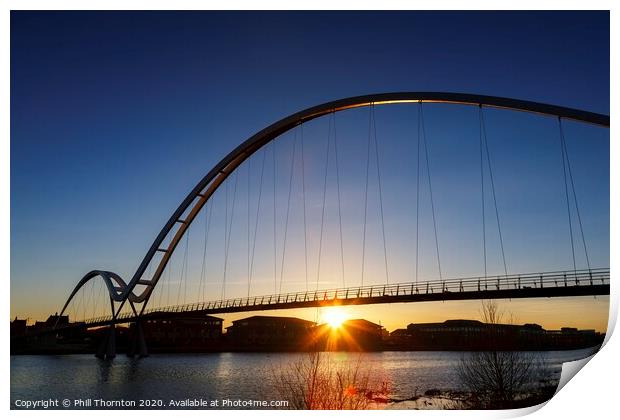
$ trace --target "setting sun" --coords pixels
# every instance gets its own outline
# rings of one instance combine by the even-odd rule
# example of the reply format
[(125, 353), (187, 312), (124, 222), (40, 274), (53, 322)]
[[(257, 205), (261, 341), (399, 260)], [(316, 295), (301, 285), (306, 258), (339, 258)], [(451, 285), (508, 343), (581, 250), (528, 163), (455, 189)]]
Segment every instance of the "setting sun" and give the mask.
[(348, 315), (342, 308), (336, 307), (332, 307), (324, 310), (323, 317), (323, 321), (328, 324), (331, 328), (336, 329), (340, 327), (344, 321), (346, 321)]

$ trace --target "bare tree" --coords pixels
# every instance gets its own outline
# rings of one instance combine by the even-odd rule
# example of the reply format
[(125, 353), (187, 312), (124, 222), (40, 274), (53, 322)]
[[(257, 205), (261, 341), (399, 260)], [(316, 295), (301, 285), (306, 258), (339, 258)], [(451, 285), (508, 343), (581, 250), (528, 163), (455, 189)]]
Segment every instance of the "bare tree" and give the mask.
[[(535, 353), (519, 351), (500, 350), (503, 337), (498, 327), (490, 329), (487, 346), (490, 350), (474, 352), (462, 357), (458, 367), (458, 375), (463, 385), (471, 392), (474, 406), (478, 408), (510, 408), (514, 406), (516, 401), (532, 393), (532, 389), (542, 378), (544, 370), (543, 361), (536, 357)], [(502, 322), (504, 315), (495, 301), (483, 301), (481, 311), (482, 321), (496, 326)]]
[(361, 355), (357, 360), (343, 363), (334, 363), (326, 353), (314, 352), (308, 354), (280, 370), (275, 382), (279, 392), (284, 397), (288, 397), (290, 407), (296, 409), (335, 409), (339, 410), (348, 409), (364, 409), (371, 408), (373, 404), (387, 402), (388, 386), (385, 382), (373, 387), (370, 380), (370, 371), (363, 368)]

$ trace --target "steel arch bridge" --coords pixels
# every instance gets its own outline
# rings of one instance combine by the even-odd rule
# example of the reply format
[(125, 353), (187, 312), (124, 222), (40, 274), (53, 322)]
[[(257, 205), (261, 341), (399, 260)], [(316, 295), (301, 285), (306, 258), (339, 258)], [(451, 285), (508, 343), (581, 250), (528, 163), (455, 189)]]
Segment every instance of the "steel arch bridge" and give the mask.
[[(561, 120), (566, 119), (609, 128), (609, 116), (564, 107), (500, 97), (458, 93), (430, 92), (397, 92), (375, 94), (336, 100), (306, 109), (282, 119), (258, 132), (239, 145), (210, 170), (194, 187), (169, 218), (151, 245), (132, 277), (127, 282), (117, 274), (109, 271), (93, 270), (81, 278), (70, 294), (59, 314), (63, 315), (74, 297), (84, 285), (97, 279), (103, 281), (107, 289), (111, 310), (111, 316), (94, 324), (127, 322), (128, 316), (118, 318), (125, 304), (129, 304), (132, 312), (131, 319), (137, 319), (148, 314), (147, 305), (175, 249), (198, 214), (225, 180), (245, 161), (263, 147), (281, 135), (300, 125), (323, 116), (354, 108), (369, 107), (380, 105), (410, 103), (440, 103), (468, 105), (483, 108), (498, 108), (540, 114)], [(584, 288), (582, 292), (571, 291), (569, 295), (609, 293), (609, 271), (602, 270), (595, 279), (605, 288), (594, 291)], [(591, 269), (588, 277), (581, 277), (583, 273), (575, 272), (571, 279), (573, 287), (583, 286), (594, 285)], [(154, 266), (151, 278), (145, 278), (148, 266)], [(315, 295), (314, 303), (305, 303), (311, 306), (323, 305)], [(550, 277), (557, 283), (557, 273)], [(522, 297), (533, 296), (531, 290)], [(459, 299), (455, 292), (450, 298)], [(340, 298), (337, 291), (333, 299)], [(478, 279), (478, 292), (481, 287)], [(166, 244), (167, 237), (172, 239)], [(279, 298), (276, 303), (281, 306)]]

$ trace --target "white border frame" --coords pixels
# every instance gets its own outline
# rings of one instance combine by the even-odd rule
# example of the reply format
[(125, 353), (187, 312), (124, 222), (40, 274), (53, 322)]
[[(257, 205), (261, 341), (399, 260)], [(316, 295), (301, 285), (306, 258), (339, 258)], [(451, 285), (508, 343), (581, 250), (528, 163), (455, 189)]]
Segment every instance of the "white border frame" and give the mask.
[[(526, 409), (505, 411), (417, 411), (414, 415), (426, 418), (456, 418), (460, 419), (511, 418), (532, 413), (532, 419), (612, 418), (617, 409), (615, 382), (620, 371), (616, 357), (620, 346), (612, 334), (616, 324), (618, 307), (618, 288), (612, 283), (609, 324), (604, 348), (590, 361), (577, 380), (572, 380), (546, 404)], [(0, 237), (1, 273), (4, 280), (10, 279), (10, 180), (10, 14), (10, 10), (63, 10), (67, 9), (96, 10), (196, 10), (207, 8), (217, 10), (233, 10), (256, 9), (257, 4), (251, 1), (232, 0), (224, 3), (208, 4), (195, 0), (177, 0), (173, 2), (159, 0), (147, 1), (118, 0), (81, 2), (74, 0), (49, 1), (41, 0), (3, 1), (3, 12), (0, 16), (0, 44), (5, 58), (1, 67), (3, 100), (0, 104), (0, 126), (2, 130), (0, 157), (0, 190), (6, 204), (0, 207)], [(262, 0), (259, 5), (265, 9), (317, 10), (326, 9), (366, 9), (399, 10), (411, 9), (422, 10), (481, 10), (610, 10), (610, 92), (618, 92), (617, 77), (619, 73), (617, 47), (619, 17), (617, 0), (590, 0), (586, 2), (574, 0), (555, 1), (533, 0), (505, 0), (501, 2), (485, 0), (463, 1), (453, 0), (411, 3), (403, 1), (385, 0), (378, 2), (363, 0), (320, 0), (291, 3), (274, 0)], [(408, 418), (414, 414), (409, 410), (357, 412), (251, 411), (252, 416), (261, 419), (299, 417), (326, 418), (334, 416), (353, 419), (382, 417)], [(10, 410), (9, 324), (5, 321), (0, 336), (5, 357), (0, 372), (5, 379), (2, 383), (3, 396), (2, 405), (14, 418), (31, 418), (34, 412)], [(620, 145), (616, 142), (610, 142), (610, 190), (620, 192)], [(618, 218), (610, 217), (610, 266), (613, 273), (619, 260), (620, 238)], [(36, 413), (53, 419), (84, 417), (84, 411), (40, 411)], [(620, 201), (617, 193), (610, 196), (610, 215), (620, 215)], [(147, 416), (156, 419), (169, 417), (170, 412), (136, 412), (130, 416)], [(201, 418), (212, 413), (198, 410), (182, 412), (189, 418)], [(610, 115), (617, 113), (620, 94), (610, 97)], [(116, 414), (108, 411), (95, 411), (87, 414), (95, 418), (108, 418)], [(610, 139), (620, 139), (620, 132), (612, 119)], [(8, 314), (10, 308), (10, 294), (4, 294), (4, 307)]]

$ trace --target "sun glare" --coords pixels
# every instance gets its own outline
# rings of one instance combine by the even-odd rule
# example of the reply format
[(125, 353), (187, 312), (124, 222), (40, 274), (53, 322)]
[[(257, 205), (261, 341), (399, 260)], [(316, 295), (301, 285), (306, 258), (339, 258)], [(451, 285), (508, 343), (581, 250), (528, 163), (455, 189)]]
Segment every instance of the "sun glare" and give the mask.
[(344, 321), (346, 321), (347, 317), (347, 313), (340, 308), (336, 307), (327, 308), (323, 314), (323, 319), (332, 329), (336, 329), (340, 327)]

